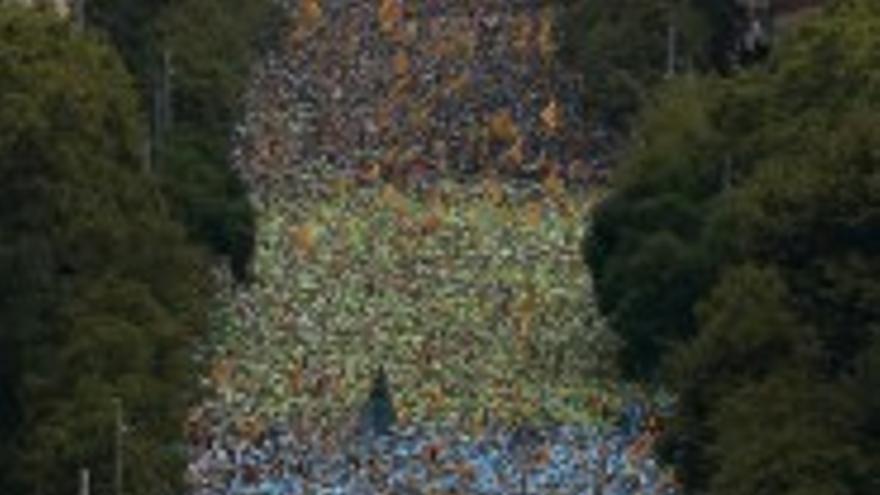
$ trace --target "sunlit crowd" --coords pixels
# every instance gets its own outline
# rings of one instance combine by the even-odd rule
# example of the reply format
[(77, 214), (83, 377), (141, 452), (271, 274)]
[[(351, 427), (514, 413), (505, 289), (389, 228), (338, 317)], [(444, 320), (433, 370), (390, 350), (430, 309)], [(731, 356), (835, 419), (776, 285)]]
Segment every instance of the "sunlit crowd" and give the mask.
[[(439, 176), (477, 174), (529, 180), (555, 174), (573, 182), (589, 183), (601, 178), (584, 131), (578, 81), (555, 62), (554, 12), (538, 0), (504, 1), (299, 0), (283, 2), (289, 15), (280, 37), (283, 45), (267, 53), (254, 70), (253, 81), (245, 102), (245, 116), (237, 129), (233, 164), (249, 185), (258, 206), (301, 196), (313, 168), (328, 168), (364, 183), (388, 180), (409, 184), (430, 182)], [(617, 427), (601, 421), (591, 425), (547, 427), (533, 430), (490, 425), (467, 434), (457, 429), (425, 425), (397, 425), (389, 435), (353, 434), (349, 428), (333, 430), (273, 421), (242, 425), (230, 411), (207, 406), (190, 419), (190, 459), (187, 481), (193, 495), (396, 494), (540, 494), (641, 495), (675, 493), (677, 485), (658, 465), (652, 451), (656, 431), (644, 427), (644, 414), (627, 415)], [(248, 313), (267, 311), (266, 302), (244, 298), (233, 308)], [(249, 335), (240, 335), (244, 347)]]

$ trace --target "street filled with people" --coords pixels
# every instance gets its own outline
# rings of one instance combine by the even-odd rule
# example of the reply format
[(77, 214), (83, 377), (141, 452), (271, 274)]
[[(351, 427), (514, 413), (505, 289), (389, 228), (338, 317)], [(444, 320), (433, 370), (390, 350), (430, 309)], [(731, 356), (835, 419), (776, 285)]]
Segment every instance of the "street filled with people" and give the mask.
[(578, 78), (560, 68), (553, 54), (557, 42), (553, 31), (554, 11), (538, 0), (512, 1), (403, 2), (399, 1), (304, 0), (290, 3), (291, 18), (282, 38), (284, 46), (268, 54), (257, 70), (248, 100), (249, 111), (241, 126), (237, 165), (252, 187), (261, 194), (285, 188), (277, 184), (299, 180), (303, 165), (322, 159), (339, 172), (386, 177), (404, 175), (420, 179), (458, 172), (475, 172), (490, 169), (511, 177), (535, 177), (552, 170), (572, 181), (587, 182), (597, 171), (591, 166), (578, 89)]
[(309, 494), (371, 495), (376, 494), (562, 494), (665, 495), (679, 492), (673, 477), (661, 468), (651, 454), (654, 438), (651, 432), (627, 432), (620, 428), (604, 429), (594, 425), (548, 427), (540, 429), (489, 429), (476, 435), (457, 432), (454, 428), (432, 427), (395, 428), (389, 435), (334, 438), (316, 438), (305, 433), (271, 427), (248, 438), (218, 431), (200, 438), (188, 473), (193, 495), (254, 494), (278, 495)]
[[(595, 307), (589, 275), (579, 258), (590, 187), (602, 178), (585, 142), (577, 80), (554, 62), (554, 11), (538, 0), (500, 1), (301, 0), (284, 3), (289, 15), (277, 46), (255, 68), (231, 160), (249, 187), (259, 218), (252, 282), (241, 286), (220, 272), (215, 325), (201, 350), (203, 400), (193, 407), (187, 426), (190, 445), (188, 480), (193, 495), (392, 494), (675, 494), (675, 478), (659, 465), (653, 451), (655, 415), (623, 413), (650, 400), (623, 400), (608, 365), (616, 342)], [(356, 427), (375, 367), (387, 368), (396, 421), (382, 432)]]

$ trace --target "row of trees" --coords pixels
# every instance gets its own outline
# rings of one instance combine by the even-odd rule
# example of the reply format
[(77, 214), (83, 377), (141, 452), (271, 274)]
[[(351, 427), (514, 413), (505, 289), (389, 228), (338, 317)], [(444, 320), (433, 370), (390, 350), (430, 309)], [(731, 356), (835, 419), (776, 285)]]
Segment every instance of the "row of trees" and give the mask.
[[(231, 126), (246, 76), (252, 37), (268, 10), (268, 2), (194, 0), (163, 2), (97, 0), (89, 3), (87, 32), (78, 34), (68, 23), (49, 14), (0, 3), (0, 243), (0, 493), (62, 494), (76, 492), (80, 468), (91, 469), (93, 494), (113, 492), (117, 398), (124, 407), (125, 493), (173, 493), (180, 486), (183, 456), (179, 432), (193, 374), (188, 362), (193, 340), (206, 326), (209, 288), (206, 274), (215, 254), (231, 258), (236, 272), (243, 277), (250, 250), (251, 215), (244, 191), (225, 164)], [(160, 127), (149, 117), (159, 82), (153, 79), (156, 56), (170, 52), (174, 68), (168, 117)], [(145, 143), (162, 141), (161, 152), (145, 157)]]
[[(585, 258), (593, 270), (601, 307), (626, 343), (619, 360), (628, 376), (671, 387), (679, 394), (679, 411), (664, 440), (667, 457), (676, 464), (689, 492), (718, 494), (843, 493), (867, 494), (880, 492), (880, 408), (875, 391), (880, 390), (880, 199), (880, 83), (877, 79), (880, 54), (880, 4), (870, 0), (837, 0), (779, 40), (767, 62), (736, 71), (695, 70), (647, 85), (647, 97), (623, 112), (632, 129), (609, 195), (594, 214), (592, 232), (585, 242)], [(623, 35), (614, 22), (598, 21), (590, 36), (601, 36), (603, 28), (620, 37), (623, 52), (642, 40), (650, 47), (659, 42), (635, 31)], [(621, 60), (624, 69), (641, 70), (641, 60)], [(637, 14), (626, 23), (639, 23)]]
[(650, 103), (654, 96), (653, 88), (669, 77), (686, 72), (700, 71), (726, 74), (749, 59), (741, 44), (741, 36), (748, 23), (747, 11), (738, 0), (555, 0), (562, 5), (560, 56), (565, 63), (577, 69), (584, 79), (586, 112), (592, 125), (611, 135), (611, 148), (619, 148), (632, 130), (633, 121), (640, 108)]
[(236, 277), (244, 280), (253, 247), (254, 223), (253, 213), (241, 180), (228, 166), (231, 131), (240, 107), (240, 97), (247, 81), (253, 49), (268, 45), (277, 30), (273, 23), (284, 19), (274, 11), (279, 8), (269, 0), (243, 2), (232, 0), (188, 0), (181, 2), (162, 0), (90, 0), (86, 12), (88, 24), (104, 34), (120, 53), (128, 69), (135, 75), (145, 112), (149, 116), (151, 140), (150, 160), (163, 192), (169, 199), (173, 216), (185, 226), (191, 238), (209, 247), (214, 254), (228, 258)]

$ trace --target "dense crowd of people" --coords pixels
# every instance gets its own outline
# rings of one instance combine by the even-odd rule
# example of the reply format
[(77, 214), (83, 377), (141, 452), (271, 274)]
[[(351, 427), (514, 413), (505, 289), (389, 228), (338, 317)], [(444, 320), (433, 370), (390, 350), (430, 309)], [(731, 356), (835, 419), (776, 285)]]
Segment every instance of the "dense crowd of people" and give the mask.
[(349, 413), (362, 398), (375, 365), (382, 363), (398, 391), (401, 412), (416, 421), (456, 413), (464, 420), (487, 408), (502, 418), (549, 412), (556, 420), (569, 421), (589, 411), (590, 397), (604, 393), (602, 378), (612, 374), (610, 361), (616, 342), (595, 307), (587, 271), (579, 259), (578, 244), (583, 228), (581, 213), (566, 215), (549, 200), (529, 203), (508, 191), (442, 182), (434, 202), (409, 199), (392, 187), (357, 188), (328, 199), (299, 198), (260, 213), (253, 268), (255, 281), (246, 285), (220, 284), (228, 289), (218, 294), (217, 317), (204, 370), (212, 398), (234, 416), (285, 416), (289, 411), (332, 420)]
[(257, 72), (248, 101), (249, 112), (241, 127), (238, 165), (256, 191), (265, 191), (273, 183), (299, 179), (302, 165), (320, 160), (339, 171), (368, 175), (419, 177), (492, 169), (506, 176), (533, 178), (552, 170), (572, 179), (588, 180), (593, 172), (583, 129), (577, 78), (561, 68), (554, 58), (553, 10), (537, 0), (496, 2), (474, 1), (426, 2), (327, 0), (303, 0), (289, 3), (290, 20), (282, 38), (286, 45), (268, 54)]
[(248, 438), (220, 431), (203, 435), (197, 443), (188, 475), (193, 495), (277, 495), (322, 494), (357, 495), (386, 494), (474, 494), (668, 495), (679, 492), (675, 479), (661, 468), (651, 454), (654, 432), (629, 427), (606, 429), (595, 426), (560, 426), (533, 430), (492, 428), (476, 434), (465, 434), (448, 427), (412, 427), (394, 429), (388, 436), (320, 438), (282, 428), (269, 428)]
[[(429, 183), (438, 177), (462, 177), (476, 173), (525, 181), (552, 176), (585, 183), (595, 179), (581, 118), (577, 81), (554, 63), (553, 11), (538, 0), (505, 1), (405, 2), (398, 0), (282, 0), (290, 14), (281, 47), (268, 53), (255, 72), (237, 137), (234, 165), (247, 182), (261, 213), (313, 198), (328, 170), (359, 182)], [(550, 494), (641, 495), (675, 493), (675, 484), (651, 455), (654, 432), (643, 430), (632, 417), (617, 428), (600, 419), (588, 424), (533, 429), (511, 428), (490, 419), (478, 429), (451, 423), (400, 422), (388, 435), (357, 434), (350, 428), (285, 419), (262, 412), (285, 410), (287, 402), (273, 391), (297, 386), (299, 378), (272, 372), (287, 366), (291, 353), (270, 351), (285, 343), (283, 329), (311, 325), (298, 320), (308, 315), (285, 306), (286, 297), (274, 292), (273, 277), (256, 280), (252, 289), (237, 290), (218, 317), (256, 325), (247, 332), (238, 327), (208, 346), (214, 365), (205, 381), (209, 387), (231, 381), (237, 365), (231, 353), (228, 360), (215, 353), (251, 350), (260, 355), (248, 361), (248, 397), (241, 397), (243, 388), (217, 386), (215, 396), (194, 409), (189, 425), (190, 443), (189, 485), (193, 495), (394, 494)], [(292, 268), (279, 264), (265, 269), (277, 272)]]

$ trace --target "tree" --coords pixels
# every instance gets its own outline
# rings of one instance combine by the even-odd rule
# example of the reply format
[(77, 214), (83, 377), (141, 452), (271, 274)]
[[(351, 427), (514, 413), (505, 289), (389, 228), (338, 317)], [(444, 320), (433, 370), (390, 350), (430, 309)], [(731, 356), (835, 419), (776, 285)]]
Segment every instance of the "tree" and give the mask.
[(165, 214), (156, 182), (141, 172), (142, 137), (133, 82), (113, 50), (90, 36), (75, 35), (67, 23), (46, 14), (5, 6), (0, 10), (0, 157), (0, 276), (0, 332), (4, 389), (10, 390), (11, 403), (4, 407), (2, 455), (6, 461), (0, 483), (6, 492), (52, 494), (73, 492), (80, 467), (93, 469), (95, 493), (109, 493), (113, 450), (112, 397), (121, 397), (127, 405), (128, 446), (143, 455), (141, 461), (129, 467), (126, 476), (144, 481), (128, 493), (175, 482), (182, 458), (169, 453), (176, 441), (188, 384), (187, 357), (191, 340), (205, 324), (206, 264), (202, 252), (186, 242), (183, 230)]
[(712, 474), (709, 492), (715, 495), (809, 494), (813, 495), (849, 493), (852, 481), (858, 477), (860, 464), (855, 427), (858, 413), (851, 399), (837, 387), (800, 368), (778, 368), (764, 380), (744, 386), (720, 400), (711, 420), (713, 429), (718, 432), (718, 439), (710, 446), (709, 453), (718, 469)]
[[(617, 304), (624, 300), (651, 301), (653, 296), (638, 297), (644, 281), (690, 266), (702, 275), (690, 300), (679, 299), (678, 308), (693, 307), (723, 266), (755, 261), (778, 266), (790, 289), (798, 293), (799, 309), (813, 322), (829, 349), (832, 369), (851, 372), (854, 353), (870, 339), (866, 330), (878, 317), (878, 287), (870, 275), (878, 266), (876, 237), (869, 234), (878, 228), (875, 143), (877, 85), (861, 82), (878, 60), (856, 54), (877, 52), (875, 39), (860, 35), (877, 21), (876, 8), (852, 0), (807, 24), (781, 42), (768, 67), (725, 80), (711, 79), (673, 81), (657, 94), (660, 102), (645, 109), (636, 128), (640, 140), (627, 151), (614, 179), (614, 190), (597, 209), (593, 233), (586, 245), (587, 259), (595, 273), (603, 309), (618, 320), (618, 325), (627, 335), (665, 338), (693, 334), (693, 327), (674, 318), (667, 323), (661, 314), (620, 312)], [(651, 268), (631, 263), (649, 238), (660, 232), (669, 232), (695, 253), (702, 254), (702, 263), (694, 263), (692, 256), (680, 256), (677, 262)], [(672, 287), (689, 287), (677, 282)]]
[(654, 100), (654, 90), (665, 79), (673, 75), (695, 71), (711, 71), (713, 67), (727, 65), (718, 59), (732, 42), (731, 38), (738, 34), (733, 26), (739, 19), (736, 0), (635, 0), (613, 1), (567, 0), (561, 17), (562, 59), (584, 77), (586, 89), (586, 106), (593, 122), (622, 139), (618, 144), (623, 144), (639, 111)]
[(112, 44), (119, 52), (128, 69), (134, 76), (140, 92), (145, 98), (149, 96), (152, 88), (151, 72), (157, 58), (158, 42), (155, 21), (163, 10), (173, 3), (166, 0), (87, 0), (86, 5), (86, 15), (89, 26), (106, 34)]
[[(876, 455), (876, 433), (868, 424), (877, 418), (871, 392), (880, 303), (876, 274), (880, 266), (878, 198), (877, 107), (880, 86), (874, 75), (879, 64), (877, 38), (865, 35), (880, 26), (880, 9), (875, 1), (843, 0), (789, 33), (775, 49), (766, 66), (723, 80), (702, 78), (708, 97), (679, 100), (658, 92), (663, 102), (644, 111), (637, 128), (640, 141), (626, 155), (608, 200), (596, 210), (595, 228), (585, 250), (595, 270), (600, 299), (629, 348), (643, 351), (640, 363), (665, 362), (666, 380), (679, 394), (679, 413), (665, 442), (670, 457), (681, 468), (688, 490), (697, 493), (875, 493)], [(675, 302), (684, 314), (695, 311), (692, 323), (657, 309), (689, 285), (675, 274), (696, 273), (703, 277)], [(670, 81), (681, 92), (692, 80)], [(681, 253), (701, 253), (701, 265)]]
[(230, 166), (230, 138), (250, 72), (252, 57), (259, 43), (270, 37), (273, 30), (270, 21), (279, 18), (273, 11), (273, 4), (266, 0), (245, 2), (200, 0), (168, 1), (98, 0), (88, 3), (90, 25), (107, 34), (136, 78), (144, 111), (151, 121), (151, 157), (155, 160), (154, 171), (176, 219), (185, 225), (191, 238), (207, 247), (215, 255), (227, 258), (238, 280), (245, 280), (253, 248), (254, 215), (243, 183)]
[(601, 308), (611, 319), (615, 329), (624, 339), (620, 363), (630, 377), (653, 378), (666, 348), (696, 332), (692, 307), (713, 281), (715, 253), (705, 249), (702, 240), (706, 211), (723, 188), (724, 150), (728, 141), (720, 134), (716, 121), (722, 93), (712, 79), (700, 80), (693, 79), (670, 84), (656, 104), (649, 107), (640, 118), (638, 133), (644, 137), (641, 144), (630, 149), (612, 181), (613, 190), (605, 201), (596, 208), (589, 236), (585, 238), (584, 254), (593, 271)]
[(856, 401), (862, 414), (857, 426), (857, 430), (864, 440), (859, 442), (861, 458), (864, 460), (863, 475), (859, 488), (861, 493), (876, 493), (880, 486), (880, 480), (870, 474), (880, 472), (880, 397), (876, 392), (880, 387), (880, 340), (877, 336), (876, 327), (873, 343), (869, 348), (864, 350), (859, 359), (857, 371), (851, 392)]
[(173, 67), (173, 88), (170, 96), (173, 120), (158, 138), (163, 142), (158, 159), (158, 168), (164, 192), (171, 198), (175, 215), (187, 228), (192, 237), (210, 248), (214, 254), (227, 257), (238, 280), (246, 279), (254, 242), (254, 213), (244, 185), (229, 163), (233, 125), (242, 109), (241, 104), (251, 71), (252, 56), (264, 40), (272, 36), (272, 20), (280, 17), (269, 0), (242, 2), (230, 0), (186, 0), (168, 6), (155, 21), (155, 28), (161, 35), (156, 50), (170, 53)]
[(680, 345), (668, 360), (669, 377), (679, 394), (679, 410), (667, 439), (667, 449), (675, 460), (689, 489), (697, 491), (705, 487), (715, 470), (719, 468), (719, 462), (708, 455), (707, 450), (716, 443), (719, 431), (712, 422), (724, 399), (744, 387), (761, 380), (779, 369), (808, 369), (816, 339), (810, 329), (802, 324), (789, 307), (790, 294), (780, 276), (773, 269), (744, 266), (726, 273), (708, 298), (698, 309), (700, 331), (692, 340)]

